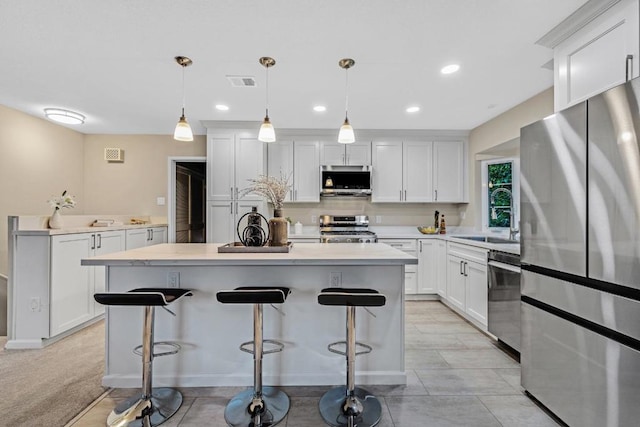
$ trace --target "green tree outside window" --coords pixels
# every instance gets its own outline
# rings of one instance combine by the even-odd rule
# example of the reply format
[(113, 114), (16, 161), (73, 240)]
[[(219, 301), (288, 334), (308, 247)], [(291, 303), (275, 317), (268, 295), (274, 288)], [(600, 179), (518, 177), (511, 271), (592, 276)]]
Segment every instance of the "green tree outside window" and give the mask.
[(504, 163), (498, 163), (488, 164), (488, 184), (487, 188), (488, 194), (488, 227), (510, 227), (510, 210), (512, 194), (512, 162), (506, 162)]

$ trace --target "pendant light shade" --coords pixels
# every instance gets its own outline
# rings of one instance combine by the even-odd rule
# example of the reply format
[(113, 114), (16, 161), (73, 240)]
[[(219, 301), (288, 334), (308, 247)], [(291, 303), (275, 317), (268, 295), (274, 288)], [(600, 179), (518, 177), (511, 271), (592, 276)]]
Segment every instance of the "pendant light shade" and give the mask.
[(174, 133), (174, 139), (178, 141), (193, 141), (193, 134), (190, 126), (186, 119), (184, 111), (185, 109), (185, 100), (184, 77), (184, 69), (188, 66), (192, 65), (192, 61), (190, 58), (182, 56), (178, 56), (174, 58), (178, 64), (182, 67), (182, 78), (183, 94), (182, 113), (176, 126)]
[(348, 69), (355, 65), (355, 60), (348, 58), (339, 60), (339, 66), (345, 70), (345, 120), (339, 131), (338, 138), (338, 142), (343, 144), (347, 144), (355, 142), (355, 136), (354, 131), (348, 120)]
[(266, 68), (266, 112), (264, 120), (261, 126), (259, 131), (258, 140), (262, 142), (267, 142), (267, 143), (276, 141), (276, 137), (274, 128), (270, 121), (269, 116), (269, 107), (268, 88), (269, 84), (268, 75), (268, 69), (275, 65), (275, 60), (270, 57), (261, 57), (259, 60), (260, 64)]

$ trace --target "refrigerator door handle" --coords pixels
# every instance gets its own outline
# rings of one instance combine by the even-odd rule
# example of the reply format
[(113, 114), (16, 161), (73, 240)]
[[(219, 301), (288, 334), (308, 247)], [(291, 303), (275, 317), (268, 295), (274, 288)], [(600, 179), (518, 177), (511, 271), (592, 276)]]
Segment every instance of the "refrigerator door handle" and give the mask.
[(488, 265), (491, 266), (516, 273), (521, 273), (521, 268), (519, 267), (508, 264), (495, 261), (494, 262), (493, 260), (488, 262)]
[(625, 68), (625, 81), (629, 81), (633, 76), (633, 55), (629, 53), (626, 57)]

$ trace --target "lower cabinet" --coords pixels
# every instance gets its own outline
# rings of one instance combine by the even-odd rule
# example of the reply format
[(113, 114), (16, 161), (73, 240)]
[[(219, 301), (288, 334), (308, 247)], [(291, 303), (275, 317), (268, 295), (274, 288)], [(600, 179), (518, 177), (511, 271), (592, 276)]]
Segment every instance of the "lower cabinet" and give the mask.
[(437, 285), (437, 272), (444, 267), (439, 267), (437, 254), (438, 252), (438, 240), (434, 239), (420, 239), (418, 242), (418, 256), (419, 260), (418, 267), (418, 293), (423, 294), (435, 294)]
[[(380, 238), (378, 241), (389, 245), (406, 253), (415, 257), (418, 257), (416, 239), (390, 239)], [(418, 293), (418, 281), (419, 283), (418, 265), (405, 265), (405, 295), (412, 295)]]
[(437, 263), (438, 267), (436, 271), (436, 290), (438, 295), (442, 298), (447, 298), (447, 242), (444, 240), (437, 240), (437, 246), (436, 255)]
[(470, 320), (486, 329), (487, 323), (488, 291), (487, 278), (487, 250), (480, 248), (464, 245), (449, 242), (447, 260), (447, 284), (445, 301)]
[(105, 274), (104, 267), (93, 267), (81, 266), (80, 261), (84, 258), (125, 250), (125, 231), (120, 230), (97, 233), (83, 233), (53, 236), (51, 240), (51, 267), (50, 290), (50, 313), (49, 336), (55, 336), (103, 313), (104, 309), (93, 300), (93, 293), (104, 291), (105, 287)]

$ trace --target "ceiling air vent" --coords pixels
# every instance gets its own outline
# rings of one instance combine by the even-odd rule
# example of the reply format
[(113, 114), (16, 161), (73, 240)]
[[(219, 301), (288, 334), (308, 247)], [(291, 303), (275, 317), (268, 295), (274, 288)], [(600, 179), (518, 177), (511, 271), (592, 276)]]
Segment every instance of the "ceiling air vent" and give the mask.
[(257, 85), (255, 78), (252, 76), (243, 76), (227, 75), (226, 77), (230, 82), (233, 87), (256, 87)]

